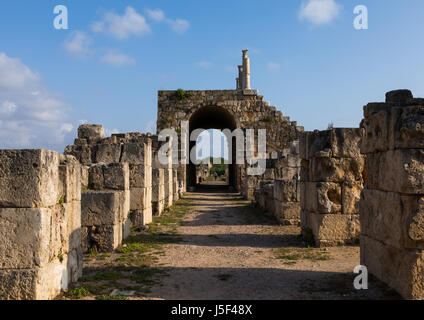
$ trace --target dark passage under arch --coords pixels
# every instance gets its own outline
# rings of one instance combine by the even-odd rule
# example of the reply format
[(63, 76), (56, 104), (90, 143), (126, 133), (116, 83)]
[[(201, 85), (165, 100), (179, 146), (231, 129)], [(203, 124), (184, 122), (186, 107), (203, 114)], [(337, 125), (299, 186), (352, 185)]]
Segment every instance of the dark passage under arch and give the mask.
[[(202, 107), (194, 112), (191, 116), (189, 122), (190, 134), (197, 129), (202, 129), (206, 130), (213, 129), (221, 130), (228, 129), (232, 131), (237, 128), (237, 123), (233, 114), (224, 108), (216, 106), (205, 106), (207, 107)], [(196, 166), (190, 161), (187, 170), (187, 182), (189, 187), (195, 187), (197, 182), (196, 179)], [(234, 187), (236, 183), (236, 164), (229, 164), (229, 185)], [(232, 153), (232, 159), (235, 159), (235, 143), (231, 143), (228, 140), (228, 144), (232, 149), (227, 151)], [(190, 141), (190, 147), (188, 153), (196, 145), (196, 141)]]

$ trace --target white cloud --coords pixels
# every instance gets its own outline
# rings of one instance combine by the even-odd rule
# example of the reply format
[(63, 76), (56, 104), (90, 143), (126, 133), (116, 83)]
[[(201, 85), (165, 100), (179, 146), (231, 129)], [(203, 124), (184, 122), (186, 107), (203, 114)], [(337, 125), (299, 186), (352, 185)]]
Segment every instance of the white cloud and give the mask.
[(157, 133), (156, 132), (156, 121), (154, 120), (150, 120), (145, 126), (142, 132), (146, 133), (149, 132), (153, 134)]
[(139, 36), (147, 34), (151, 32), (151, 28), (147, 23), (145, 17), (141, 15), (132, 7), (128, 6), (125, 11), (124, 15), (120, 15), (113, 12), (109, 12), (104, 15), (102, 21), (94, 22), (92, 25), (92, 31), (96, 32), (100, 32), (108, 34), (118, 39), (126, 39), (132, 36)]
[(267, 64), (267, 68), (270, 70), (275, 71), (279, 69), (280, 69), (281, 65), (277, 63), (273, 62), (268, 62)]
[(120, 66), (130, 65), (136, 63), (135, 59), (125, 54), (111, 51), (102, 57), (101, 57), (100, 61), (106, 64), (119, 67)]
[(166, 17), (164, 12), (160, 9), (156, 9), (152, 10), (150, 9), (146, 9), (147, 15), (150, 19), (156, 22), (165, 22), (170, 25), (173, 31), (178, 34), (183, 34), (189, 29), (190, 25), (190, 23), (186, 20), (178, 18), (176, 19), (171, 19)]
[(299, 16), (301, 20), (307, 20), (316, 25), (321, 25), (329, 23), (337, 17), (341, 10), (341, 6), (334, 0), (308, 0), (305, 4), (305, 2), (302, 3), (300, 11)]
[(119, 130), (115, 128), (116, 129), (112, 129), (104, 128), (105, 134), (106, 137), (110, 137), (113, 134), (118, 134), (119, 132)]
[(62, 149), (66, 138), (70, 138), (73, 126), (67, 119), (66, 113), (67, 107), (62, 100), (51, 93), (43, 86), (40, 75), (32, 71), (18, 59), (8, 57), (5, 53), (0, 53), (0, 148), (46, 148), (58, 150)]
[(183, 19), (177, 19), (173, 20), (171, 19), (167, 19), (167, 21), (171, 26), (175, 33), (176, 32), (178, 34), (182, 34), (186, 32), (189, 29), (190, 25), (188, 21)]
[(67, 40), (66, 39), (63, 45), (66, 51), (72, 55), (77, 57), (82, 58), (90, 56), (94, 52), (91, 48), (92, 41), (90, 37), (86, 33), (82, 31), (76, 31), (71, 33)]
[(210, 62), (206, 61), (201, 61), (194, 64), (199, 68), (208, 69), (212, 67), (214, 65)]
[(160, 22), (164, 20), (165, 20), (165, 15), (163, 11), (159, 9), (149, 10), (151, 9), (146, 9), (147, 14), (150, 19), (156, 21), (156, 22)]

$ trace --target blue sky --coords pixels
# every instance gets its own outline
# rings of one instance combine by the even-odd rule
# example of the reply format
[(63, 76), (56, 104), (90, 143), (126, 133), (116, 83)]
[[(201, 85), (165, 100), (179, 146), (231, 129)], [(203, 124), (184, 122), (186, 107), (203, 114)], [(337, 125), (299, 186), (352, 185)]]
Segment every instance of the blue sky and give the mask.
[[(154, 130), (157, 112), (157, 89), (231, 89), (235, 87), (236, 67), (241, 61), (241, 49), (248, 49), (251, 60), (252, 87), (264, 95), (266, 100), (307, 130), (325, 129), (331, 121), (337, 127), (357, 127), (362, 118), (362, 106), (371, 101), (383, 101), (385, 92), (393, 89), (410, 88), (416, 96), (424, 96), (422, 76), (424, 69), (423, 51), (424, 5), (423, 0), (345, 0), (278, 0), (256, 1), (251, 0), (211, 1), (186, 0), (176, 1), (96, 1), (5, 0), (0, 2), (0, 148), (48, 148), (60, 151), (74, 140), (79, 122), (101, 123), (110, 132), (121, 132)], [(369, 30), (355, 30), (353, 8), (358, 5), (366, 5), (369, 12)], [(70, 30), (55, 30), (53, 8), (57, 5), (67, 5)]]

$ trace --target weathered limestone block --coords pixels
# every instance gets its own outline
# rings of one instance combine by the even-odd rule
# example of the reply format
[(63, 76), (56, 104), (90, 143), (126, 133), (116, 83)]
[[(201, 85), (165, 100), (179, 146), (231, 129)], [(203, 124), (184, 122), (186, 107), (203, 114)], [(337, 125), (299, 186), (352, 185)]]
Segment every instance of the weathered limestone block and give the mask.
[(172, 184), (173, 190), (173, 202), (175, 202), (179, 200), (179, 187), (177, 175), (177, 170), (173, 170), (173, 180)]
[(370, 189), (376, 189), (397, 192), (407, 194), (424, 194), (424, 149), (399, 149), (380, 153), (368, 154), (366, 160), (366, 187)]
[(164, 174), (164, 169), (153, 169), (152, 174), (153, 178), (152, 180), (153, 184), (152, 189), (152, 205), (153, 215), (157, 216), (161, 214), (163, 212), (164, 206), (165, 195)]
[(361, 226), (364, 230), (360, 233), (399, 249), (408, 248), (419, 248), (424, 249), (424, 231), (422, 223), (422, 216), (424, 212), (422, 205), (423, 201), (421, 196), (404, 196), (397, 193), (374, 190), (364, 189), (362, 193), (360, 212)]
[(149, 161), (150, 158), (149, 153), (151, 153), (151, 144), (149, 148), (148, 143), (127, 143), (123, 145), (122, 150), (121, 162), (127, 162), (131, 164), (140, 164), (151, 165), (151, 160)]
[(165, 207), (169, 207), (172, 206), (173, 202), (173, 170), (171, 169), (164, 169), (164, 176), (165, 196)]
[(89, 185), (89, 169), (90, 167), (85, 165), (81, 165), (81, 175), (80, 173), (81, 179), (81, 190), (87, 190)]
[(45, 208), (0, 208), (0, 269), (14, 269), (39, 267), (48, 263), (50, 256), (50, 250), (49, 246), (52, 215), (52, 210)]
[(146, 225), (152, 222), (153, 220), (152, 215), (153, 217), (152, 208), (146, 208), (148, 209), (138, 210), (132, 210), (130, 216), (131, 222), (134, 226), (139, 227)]
[(129, 167), (127, 163), (111, 163), (107, 164), (98, 164), (92, 165), (89, 169), (89, 188), (93, 190), (102, 190), (106, 189), (113, 190), (129, 190)]
[(277, 220), (284, 225), (298, 225), (300, 222), (301, 213), (300, 204), (299, 202), (286, 202), (275, 199), (274, 202), (275, 209), (275, 213), (274, 214)]
[(122, 228), (120, 224), (113, 225), (106, 225), (98, 226), (82, 227), (82, 248), (84, 252), (88, 252), (94, 248), (99, 252), (110, 252), (116, 249), (122, 242)]
[(68, 282), (66, 269), (66, 265), (57, 260), (50, 263), (45, 268), (20, 269), (0, 270), (0, 298), (8, 300), (46, 300), (51, 299), (59, 295), (62, 290), (68, 289)]
[(79, 126), (78, 131), (78, 138), (81, 139), (85, 139), (90, 142), (95, 142), (104, 138), (104, 129), (102, 125), (86, 124), (84, 124)]
[(342, 213), (345, 214), (359, 214), (359, 204), (362, 188), (363, 190), (363, 183), (356, 181), (346, 181), (341, 184), (341, 191)]
[(96, 150), (95, 157), (96, 163), (115, 163), (120, 162), (121, 153), (122, 145), (120, 144), (99, 144), (96, 146)]
[(361, 140), (361, 133), (359, 129), (353, 128), (335, 128), (333, 129), (324, 131), (304, 132), (300, 140), (300, 157), (303, 159), (311, 158), (324, 151), (328, 151), (330, 152), (329, 156), (339, 158), (360, 158), (360, 150), (359, 148)]
[(305, 194), (304, 194), (306, 205), (305, 203), (305, 208), (311, 212), (326, 214), (341, 213), (342, 209), (341, 196), (341, 188), (340, 184), (335, 183), (319, 182), (307, 182), (305, 185)]
[(90, 146), (70, 145), (65, 148), (64, 154), (67, 155), (73, 155), (80, 163), (85, 165), (89, 165), (94, 162), (93, 161), (92, 156), (92, 151)]
[(300, 182), (297, 180), (292, 180), (278, 179), (274, 181), (274, 195), (273, 193), (274, 199), (275, 199), (281, 202), (296, 202), (300, 200)]
[(121, 198), (119, 192), (109, 191), (86, 191), (82, 193), (81, 208), (82, 226), (87, 227), (93, 226), (112, 225), (120, 224), (121, 220), (120, 203)]
[(74, 156), (70, 156), (60, 155), (59, 176), (60, 180), (59, 187), (59, 194), (64, 202), (81, 201), (81, 166)]
[(394, 247), (362, 234), (360, 238), (361, 254), (361, 264), (367, 267), (368, 271), (397, 291), (406, 299), (424, 300), (424, 254), (422, 249), (411, 249), (407, 250)]
[(146, 187), (147, 188), (152, 186), (152, 167), (148, 166), (144, 164), (130, 164), (130, 187), (133, 188), (142, 188)]
[(130, 210), (140, 210), (144, 209), (149, 208), (151, 207), (152, 197), (152, 188), (132, 188), (130, 191)]
[(321, 157), (313, 157), (309, 162), (310, 166), (309, 171), (309, 175), (310, 181), (317, 182), (333, 182), (354, 181), (358, 181), (362, 180), (362, 173), (364, 169), (364, 161), (362, 157), (356, 158), (336, 158), (325, 156)]
[(321, 214), (313, 213), (309, 215), (309, 226), (313, 233), (315, 240), (315, 244), (320, 247), (325, 246), (333, 246), (348, 243), (356, 243), (359, 237), (360, 231), (360, 223), (358, 215), (330, 214)]
[(45, 150), (0, 150), (0, 207), (12, 207), (25, 208), (48, 207), (57, 204), (61, 196), (59, 193), (59, 155), (57, 152)]

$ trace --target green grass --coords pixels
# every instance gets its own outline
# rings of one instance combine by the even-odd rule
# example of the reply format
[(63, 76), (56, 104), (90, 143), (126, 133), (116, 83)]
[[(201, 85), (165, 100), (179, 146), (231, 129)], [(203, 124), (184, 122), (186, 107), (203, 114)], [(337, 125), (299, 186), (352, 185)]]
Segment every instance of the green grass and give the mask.
[(78, 287), (73, 289), (68, 293), (68, 296), (73, 299), (80, 299), (82, 298), (90, 295), (90, 291), (87, 288), (83, 287)]
[(317, 248), (279, 248), (274, 250), (274, 254), (275, 258), (280, 260), (284, 260), (285, 264), (293, 264), (297, 261), (305, 260), (314, 261), (321, 261), (330, 260), (331, 258), (328, 252), (322, 250)]
[(113, 296), (109, 295), (101, 295), (96, 297), (96, 300), (128, 300), (128, 298), (126, 296), (116, 295)]

